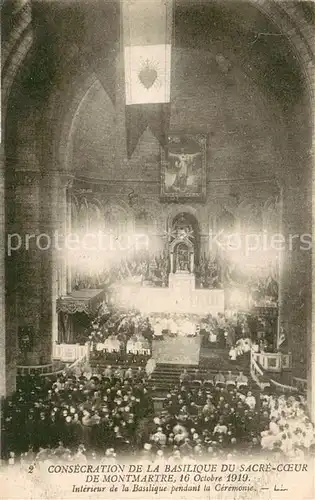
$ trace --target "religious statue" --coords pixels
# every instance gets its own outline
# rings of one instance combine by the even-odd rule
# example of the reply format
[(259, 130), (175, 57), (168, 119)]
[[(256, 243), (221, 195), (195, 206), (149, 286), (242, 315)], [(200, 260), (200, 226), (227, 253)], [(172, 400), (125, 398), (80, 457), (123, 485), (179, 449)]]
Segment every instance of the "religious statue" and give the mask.
[(190, 271), (189, 260), (189, 252), (187, 246), (183, 244), (179, 244), (176, 249), (176, 271), (184, 271), (188, 272)]
[(194, 264), (195, 236), (193, 227), (189, 219), (183, 212), (175, 218), (172, 225), (172, 230), (170, 233), (170, 243), (169, 245), (171, 273), (176, 272), (194, 273)]

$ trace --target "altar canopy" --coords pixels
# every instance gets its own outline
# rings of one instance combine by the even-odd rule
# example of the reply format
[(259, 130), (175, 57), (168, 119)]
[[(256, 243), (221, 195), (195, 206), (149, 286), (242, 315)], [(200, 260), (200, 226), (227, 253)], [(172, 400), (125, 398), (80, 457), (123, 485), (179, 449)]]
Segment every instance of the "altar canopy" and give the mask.
[(71, 294), (60, 298), (57, 301), (57, 312), (61, 312), (67, 314), (84, 313), (88, 315), (94, 314), (104, 299), (105, 293), (104, 289), (82, 289), (80, 290), (72, 291)]
[(105, 289), (82, 289), (73, 291), (69, 295), (61, 297), (57, 300), (56, 308), (58, 315), (58, 340), (62, 343), (76, 343), (77, 338), (84, 333), (89, 321), (89, 317), (94, 315), (105, 299)]
[(130, 158), (144, 130), (149, 127), (161, 144), (165, 145), (169, 124), (170, 106), (171, 54), (172, 22), (172, 0), (122, 0), (123, 34), (126, 104), (127, 151)]

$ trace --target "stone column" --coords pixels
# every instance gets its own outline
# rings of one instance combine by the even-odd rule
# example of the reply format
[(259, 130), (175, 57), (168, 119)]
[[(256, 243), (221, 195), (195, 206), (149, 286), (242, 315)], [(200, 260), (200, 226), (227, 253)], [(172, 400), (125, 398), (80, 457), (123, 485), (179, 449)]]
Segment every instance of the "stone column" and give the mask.
[[(70, 293), (71, 293), (71, 263), (66, 245), (66, 240), (67, 236), (71, 231), (71, 190), (73, 182), (73, 176), (61, 171), (58, 176), (59, 184), (59, 190), (57, 198), (58, 202), (55, 208), (57, 216), (57, 227), (59, 239), (62, 245), (62, 249), (58, 249), (57, 262), (58, 273), (57, 278), (58, 282), (57, 289), (57, 293), (54, 298), (55, 304), (57, 299)], [(55, 320), (56, 326), (53, 332), (53, 349), (56, 342), (58, 342), (60, 337), (58, 329), (59, 323), (58, 315), (55, 308)]]
[[(11, 198), (15, 219), (10, 221), (10, 230), (13, 226), (16, 234), (12, 242), (20, 247), (9, 257), (10, 261), (8, 265), (11, 271), (9, 300), (16, 299), (17, 326), (17, 334), (23, 329), (29, 329), (32, 345), (27, 354), (29, 364), (39, 364), (43, 363), (42, 353), (39, 347), (42, 343), (43, 335), (41, 328), (41, 318), (42, 274), (41, 270), (42, 264), (42, 252), (38, 246), (40, 231), (40, 207), (41, 175), (38, 169), (31, 170), (17, 170), (10, 186)], [(16, 269), (15, 284), (11, 283), (15, 277), (12, 276), (14, 267)]]
[(173, 252), (170, 252), (170, 273), (173, 273), (174, 271), (174, 256)]
[(311, 159), (312, 163), (312, 181), (311, 186), (312, 212), (312, 270), (311, 274), (312, 284), (312, 290), (308, 317), (307, 334), (307, 398), (309, 411), (312, 422), (315, 423), (315, 142), (314, 129), (313, 132), (313, 143)]
[(18, 280), (18, 251), (10, 250), (8, 243), (12, 236), (12, 243), (16, 246), (20, 230), (16, 212), (16, 201), (15, 176), (8, 173), (13, 171), (11, 167), (6, 161), (5, 165), (6, 169), (5, 176), (5, 197), (1, 200), (5, 205), (5, 227), (6, 245), (0, 249), (5, 249), (5, 287), (1, 288), (5, 294), (5, 315), (1, 313), (1, 320), (5, 322), (5, 355), (6, 395), (10, 394), (15, 391), (16, 383), (16, 369), (18, 358), (17, 332), (18, 328), (17, 288)]
[(292, 353), (292, 363), (293, 367), (292, 374), (301, 377), (306, 377), (305, 367), (306, 365), (306, 360), (305, 356), (307, 348), (306, 335), (306, 318), (307, 312), (306, 303), (308, 299), (307, 280), (308, 282), (308, 259), (310, 255), (302, 249), (301, 240), (302, 233), (307, 233), (305, 221), (303, 221), (303, 211), (300, 206), (295, 207), (294, 204), (298, 205), (302, 205), (303, 201), (297, 202), (299, 196), (302, 191), (302, 187), (294, 177), (288, 174), (284, 191), (284, 200), (282, 232), (285, 239), (285, 250), (282, 254), (281, 269), (281, 273), (279, 281), (279, 329), (282, 330), (286, 337), (286, 345), (285, 350)]
[(42, 285), (41, 308), (41, 323), (42, 341), (40, 346), (38, 346), (45, 363), (49, 363), (53, 356), (55, 342), (58, 340), (58, 316), (56, 310), (56, 301), (59, 294), (59, 283), (60, 281), (59, 270), (63, 244), (62, 234), (60, 230), (59, 217), (59, 213), (61, 208), (59, 196), (60, 190), (59, 176), (57, 171), (47, 169), (42, 176), (41, 183), (41, 238), (40, 242), (41, 248), (41, 281)]
[[(65, 189), (66, 189), (65, 193), (66, 197), (66, 234), (70, 234), (72, 230), (72, 220), (71, 205), (71, 201), (72, 197), (71, 196), (73, 181), (73, 177), (67, 177), (66, 185)], [(67, 252), (66, 257), (66, 271), (67, 275), (66, 280), (66, 289), (68, 295), (72, 292), (72, 273), (71, 271), (72, 267), (71, 258), (69, 252)]]
[(194, 255), (192, 251), (190, 254), (190, 272), (193, 273), (194, 273)]
[[(67, 175), (65, 178), (62, 173), (59, 176), (59, 190), (57, 199), (58, 203), (56, 207), (57, 215), (57, 225), (58, 237), (59, 237), (63, 247), (65, 239), (67, 229), (66, 225), (67, 217)], [(57, 276), (58, 284), (58, 290), (57, 288), (58, 297), (63, 296), (67, 294), (67, 272), (66, 257), (65, 253), (64, 248), (58, 250), (58, 278)]]
[(71, 268), (71, 263), (69, 260), (69, 256), (65, 247), (66, 236), (71, 232), (71, 190), (73, 182), (73, 176), (66, 173), (60, 172), (58, 175), (58, 182), (59, 186), (56, 200), (58, 201), (55, 207), (57, 220), (56, 221), (56, 228), (58, 232), (59, 239), (63, 248), (58, 251), (58, 296), (64, 296), (71, 292)]
[(306, 361), (307, 365), (307, 399), (310, 416), (313, 423), (315, 423), (315, 352), (315, 292), (314, 288), (315, 284), (315, 254), (314, 250), (315, 232), (315, 194), (314, 190), (315, 182), (315, 167), (313, 171), (314, 178), (313, 183), (313, 219), (312, 236), (313, 240), (312, 263), (312, 287), (313, 291), (311, 301), (311, 310), (309, 315), (310, 317), (307, 330), (307, 357)]
[[(46, 340), (42, 345), (42, 354), (46, 360), (50, 360), (55, 344), (58, 340), (58, 316), (56, 308), (57, 299), (61, 296), (67, 294), (68, 288), (68, 278), (67, 274), (68, 260), (67, 250), (65, 247), (65, 241), (68, 230), (69, 222), (69, 205), (67, 192), (72, 179), (69, 175), (56, 170), (45, 173), (42, 179), (41, 213), (42, 215), (41, 226), (42, 234), (49, 235), (51, 246), (42, 252), (42, 290), (45, 290), (42, 296), (42, 331), (47, 333), (45, 336)], [(50, 356), (45, 354), (50, 352)]]
[(1, 142), (0, 157), (0, 397), (5, 396), (6, 392), (6, 355), (5, 351), (6, 347), (6, 341), (5, 334), (6, 330), (5, 325), (6, 318), (5, 311), (5, 251), (6, 246), (5, 237), (5, 166), (3, 144)]
[(307, 356), (309, 342), (307, 333), (310, 327), (310, 308), (312, 297), (311, 268), (312, 264), (311, 231), (312, 226), (311, 217), (311, 207), (312, 171), (309, 156), (303, 142), (308, 140), (307, 131), (292, 124), (292, 129), (288, 135), (287, 160), (286, 171), (281, 183), (283, 187), (283, 206), (282, 229), (285, 240), (285, 249), (283, 253), (282, 270), (280, 278), (279, 316), (279, 325), (283, 328), (287, 341), (287, 351), (292, 353), (292, 375), (302, 378), (306, 378)]
[[(279, 336), (280, 337), (282, 333), (286, 334), (288, 327), (288, 322), (286, 317), (286, 313), (285, 309), (286, 305), (285, 299), (286, 295), (285, 291), (286, 289), (286, 283), (288, 279), (287, 273), (290, 268), (290, 255), (286, 255), (287, 249), (281, 249), (278, 254), (278, 337), (276, 340), (276, 346), (278, 347)], [(279, 195), (280, 199), (279, 206), (279, 233), (287, 240), (290, 235), (285, 232), (284, 209), (284, 201), (283, 186), (279, 186)]]
[(7, 203), (8, 232), (11, 236), (13, 250), (7, 254), (7, 278), (6, 282), (7, 298), (6, 302), (7, 316), (7, 333), (8, 337), (7, 348), (9, 354), (8, 363), (17, 358), (16, 340), (22, 329), (28, 329), (31, 334), (31, 344), (27, 351), (27, 355), (19, 358), (19, 364), (46, 364), (51, 362), (53, 343), (57, 340), (58, 332), (58, 319), (56, 309), (56, 301), (59, 295), (65, 291), (66, 287), (65, 266), (59, 271), (61, 263), (64, 257), (63, 253), (64, 247), (62, 239), (65, 231), (65, 219), (68, 212), (62, 196), (65, 192), (65, 187), (59, 172), (51, 170), (43, 174), (37, 168), (32, 170), (16, 170), (14, 176), (8, 184)]

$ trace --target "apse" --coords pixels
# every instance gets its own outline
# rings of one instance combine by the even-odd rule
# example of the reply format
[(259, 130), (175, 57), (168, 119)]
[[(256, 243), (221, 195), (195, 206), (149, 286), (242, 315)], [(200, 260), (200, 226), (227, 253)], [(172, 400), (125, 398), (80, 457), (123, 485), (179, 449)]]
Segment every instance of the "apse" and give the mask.
[[(208, 461), (216, 453), (224, 462), (240, 452), (251, 457), (254, 451), (265, 457), (305, 460), (314, 445), (314, 430), (306, 415), (315, 415), (315, 360), (312, 290), (313, 135), (312, 125), (314, 53), (311, 36), (315, 27), (309, 2), (233, 2), (214, 0), (143, 0), (39, 1), (23, 0), (4, 7), (3, 72), (3, 153), (0, 163), (0, 184), (5, 187), (0, 216), (4, 238), (19, 243), (0, 254), (0, 315), (0, 355), (3, 378), (5, 447), (0, 458), (11, 465), (31, 453), (32, 462), (87, 459), (97, 455), (119, 461), (130, 451), (142, 457)], [(170, 487), (166, 494), (187, 488), (181, 484)], [(298, 496), (300, 485), (291, 487), (290, 494)], [(126, 481), (116, 492), (125, 493)], [(32, 420), (24, 420), (26, 409)]]

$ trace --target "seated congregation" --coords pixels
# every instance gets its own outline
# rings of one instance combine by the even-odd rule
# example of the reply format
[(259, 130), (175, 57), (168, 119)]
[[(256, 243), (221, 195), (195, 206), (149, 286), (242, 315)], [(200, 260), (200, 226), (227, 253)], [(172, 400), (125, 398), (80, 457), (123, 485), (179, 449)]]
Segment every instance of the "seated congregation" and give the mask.
[(177, 461), (182, 459), (197, 460), (216, 458), (228, 459), (240, 453), (249, 457), (261, 452), (273, 457), (300, 458), (315, 451), (315, 437), (314, 428), (307, 416), (304, 397), (300, 395), (286, 396), (258, 391), (248, 377), (241, 373), (236, 376), (231, 373), (218, 373), (214, 376), (210, 374), (196, 386), (183, 370), (177, 385), (166, 394), (162, 407), (156, 404), (153, 387), (143, 368), (108, 367), (100, 374), (96, 375), (87, 367), (84, 373), (76, 374), (64, 372), (54, 377), (27, 376), (19, 378), (16, 393), (5, 401), (2, 411), (2, 460), (22, 464), (35, 461), (84, 461), (94, 459), (109, 461), (122, 460), (133, 455), (143, 459)]

